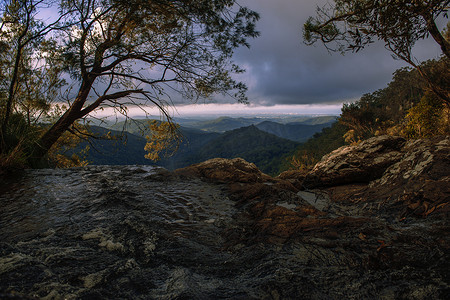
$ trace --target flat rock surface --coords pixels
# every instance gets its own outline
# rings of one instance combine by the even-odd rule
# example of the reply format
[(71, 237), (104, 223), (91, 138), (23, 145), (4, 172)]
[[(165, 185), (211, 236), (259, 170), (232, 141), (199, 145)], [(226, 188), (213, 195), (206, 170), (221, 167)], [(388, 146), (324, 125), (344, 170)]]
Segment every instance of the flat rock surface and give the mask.
[[(305, 190), (290, 176), (274, 179), (260, 172), (255, 166), (240, 159), (232, 160), (217, 159), (173, 172), (146, 166), (112, 166), (57, 170), (29, 170), (7, 179), (0, 187), (0, 297), (60, 299), (444, 299), (449, 293), (450, 245), (447, 198), (427, 204), (427, 211), (411, 210), (410, 203), (394, 192), (391, 199), (374, 192), (377, 186), (386, 186), (393, 190), (394, 178), (382, 183), (383, 173), (373, 183), (350, 183)], [(427, 156), (418, 154), (407, 169), (418, 170), (408, 178), (440, 181), (447, 171), (432, 167)], [(448, 142), (437, 140), (429, 143), (433, 158), (444, 157)], [(419, 146), (408, 142), (404, 147), (413, 151)], [(395, 174), (388, 169), (402, 160), (398, 160), (386, 168), (384, 174)], [(403, 170), (403, 163), (395, 169)]]

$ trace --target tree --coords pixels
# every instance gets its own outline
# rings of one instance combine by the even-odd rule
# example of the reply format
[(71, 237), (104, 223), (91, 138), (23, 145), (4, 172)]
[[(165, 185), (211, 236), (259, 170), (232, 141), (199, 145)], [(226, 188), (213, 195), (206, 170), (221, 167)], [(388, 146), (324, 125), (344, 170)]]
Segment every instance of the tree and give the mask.
[(316, 17), (310, 17), (304, 25), (303, 32), (304, 39), (307, 44), (313, 44), (320, 40), (330, 51), (337, 51), (344, 52), (349, 50), (356, 52), (373, 43), (375, 39), (382, 40), (386, 48), (393, 53), (394, 58), (401, 59), (413, 66), (427, 82), (431, 90), (450, 106), (450, 99), (448, 86), (441, 86), (432, 81), (427, 74), (416, 61), (412, 54), (412, 49), (416, 42), (431, 36), (439, 46), (446, 59), (450, 59), (450, 41), (439, 31), (435, 20), (442, 16), (447, 18), (447, 11), (449, 7), (450, 0), (335, 0), (333, 5), (329, 5), (322, 8), (318, 8)]
[(68, 99), (69, 107), (48, 131), (43, 134), (33, 151), (34, 158), (43, 157), (58, 139), (76, 120), (86, 117), (95, 110), (110, 106), (126, 114), (127, 105), (144, 105), (148, 103), (155, 105), (169, 118), (164, 106), (170, 102), (169, 90), (176, 91), (186, 98), (195, 100), (201, 97), (208, 97), (216, 93), (228, 94), (245, 103), (245, 85), (232, 79), (232, 74), (243, 72), (240, 68), (230, 62), (234, 49), (242, 45), (247, 46), (246, 38), (258, 36), (254, 25), (259, 17), (256, 13), (238, 5), (234, 0), (63, 0), (60, 13), (68, 16), (65, 21), (74, 25), (61, 33), (57, 38), (65, 43), (59, 46), (66, 69), (74, 81), (76, 93)]
[(409, 111), (406, 117), (406, 125), (404, 129), (404, 134), (410, 138), (422, 138), (431, 137), (437, 135), (448, 135), (450, 132), (449, 112), (434, 94), (430, 93), (426, 93), (418, 104), (411, 109)]
[[(372, 136), (382, 134), (397, 134), (405, 135), (405, 132), (412, 131), (404, 128), (406, 123), (412, 124), (411, 121), (413, 116), (418, 116), (419, 112), (423, 112), (427, 109), (437, 109), (436, 113), (440, 115), (442, 128), (449, 125), (444, 125), (448, 118), (444, 117), (445, 107), (444, 103), (433, 93), (427, 90), (426, 84), (421, 78), (417, 70), (410, 68), (402, 68), (394, 72), (392, 81), (385, 88), (364, 95), (358, 100), (353, 103), (343, 105), (338, 121), (349, 129), (347, 137), (356, 141), (365, 139)], [(438, 60), (429, 60), (420, 64), (421, 68), (426, 71), (430, 79), (441, 86), (450, 86), (450, 78), (448, 61), (445, 57)], [(415, 126), (430, 127), (426, 124), (436, 124), (434, 115), (430, 113), (421, 113), (419, 118), (413, 118)], [(428, 133), (441, 134), (439, 130), (430, 130)], [(407, 137), (418, 137), (421, 135), (406, 134)], [(436, 105), (436, 100), (440, 105)]]
[(66, 83), (61, 76), (62, 66), (58, 59), (57, 50), (54, 46), (56, 42), (53, 38), (53, 32), (72, 25), (61, 21), (67, 16), (68, 12), (63, 13), (46, 23), (38, 19), (39, 13), (55, 4), (57, 0), (2, 0), (0, 4), (0, 159), (9, 162), (1, 165), (14, 165), (17, 161), (21, 166), (28, 156), (25, 149), (31, 149), (33, 144), (41, 134), (43, 129), (40, 123), (47, 119), (52, 102), (56, 100), (61, 87)]
[(178, 149), (179, 143), (181, 139), (179, 131), (179, 125), (168, 122), (159, 122), (154, 120), (148, 121), (151, 133), (145, 137), (147, 141), (144, 150), (148, 152), (144, 157), (150, 160), (155, 161), (159, 161), (162, 157), (166, 157), (171, 155)]
[[(0, 79), (2, 79), (0, 87), (1, 95), (0, 105), (1, 109), (1, 133), (5, 134), (11, 114), (16, 110), (20, 112), (24, 109), (28, 112), (27, 119), (31, 124), (31, 116), (37, 112), (31, 110), (48, 110), (48, 100), (55, 97), (50, 97), (64, 82), (59, 77), (59, 71), (54, 60), (53, 41), (49, 35), (54, 30), (60, 29), (71, 24), (62, 25), (61, 21), (69, 12), (64, 13), (47, 25), (36, 18), (40, 10), (47, 8), (54, 4), (54, 0), (8, 0), (1, 2), (0, 7), (1, 18), (0, 23)], [(46, 57), (41, 56), (46, 52)], [(51, 70), (47, 67), (52, 66)]]

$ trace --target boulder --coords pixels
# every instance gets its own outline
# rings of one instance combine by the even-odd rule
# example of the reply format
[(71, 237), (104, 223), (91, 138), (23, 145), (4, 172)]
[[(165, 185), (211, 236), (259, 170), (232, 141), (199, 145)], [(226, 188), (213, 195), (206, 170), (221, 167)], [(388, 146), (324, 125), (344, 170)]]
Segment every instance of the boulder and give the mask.
[(263, 173), (257, 168), (255, 164), (248, 162), (241, 158), (230, 159), (214, 158), (201, 163), (189, 166), (181, 169), (175, 170), (175, 174), (191, 177), (199, 177), (211, 180), (212, 181), (224, 183), (235, 182), (249, 183), (254, 182), (258, 182), (273, 181), (273, 178)]
[(404, 216), (412, 214), (426, 216), (432, 213), (436, 215), (437, 212), (449, 214), (450, 208), (450, 136), (442, 136), (429, 139), (421, 139), (408, 141), (403, 148), (403, 155), (400, 161), (393, 164), (386, 170), (381, 178), (373, 181), (369, 184), (369, 188), (366, 194), (366, 198), (381, 201), (385, 198), (390, 200), (385, 202), (385, 207), (399, 208)]
[(380, 178), (388, 167), (399, 161), (403, 155), (401, 151), (405, 143), (405, 138), (384, 135), (371, 138), (354, 146), (345, 146), (338, 149), (323, 157), (321, 161), (317, 163), (308, 175), (303, 179), (303, 186), (307, 188), (312, 188), (342, 185), (352, 183), (368, 183), (373, 180)]

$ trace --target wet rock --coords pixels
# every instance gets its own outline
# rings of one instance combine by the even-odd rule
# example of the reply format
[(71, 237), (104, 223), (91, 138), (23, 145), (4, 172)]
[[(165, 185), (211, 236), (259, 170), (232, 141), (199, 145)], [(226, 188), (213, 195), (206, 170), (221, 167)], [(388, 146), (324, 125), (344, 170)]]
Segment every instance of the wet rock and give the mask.
[(184, 168), (176, 170), (174, 174), (191, 177), (199, 177), (211, 180), (217, 182), (255, 182), (274, 181), (271, 177), (263, 173), (252, 163), (250, 163), (240, 158), (230, 159), (214, 158), (201, 163)]
[(303, 185), (308, 188), (312, 188), (334, 186), (351, 183), (367, 183), (382, 176), (385, 170), (390, 166), (400, 160), (403, 155), (401, 149), (405, 143), (404, 139), (400, 137), (384, 136), (377, 136), (369, 139), (355, 146), (345, 146), (338, 149), (323, 157), (321, 161), (315, 165), (311, 172), (304, 178)]
[[(371, 151), (391, 158), (401, 153), (372, 183), (349, 183), (318, 189), (300, 190), (297, 185), (302, 179), (301, 174), (294, 172), (272, 179), (259, 171), (255, 166), (240, 159), (230, 160), (217, 159), (173, 172), (151, 167), (92, 167), (68, 170), (28, 170), (10, 186), (0, 188), (0, 229), (0, 297), (17, 293), (22, 296), (55, 299), (380, 299), (445, 299), (449, 292), (450, 244), (448, 216), (445, 212), (448, 195), (448, 138), (407, 142), (398, 141), (399, 151), (391, 139), (377, 139), (383, 146), (377, 147), (373, 141), (359, 157), (371, 157), (372, 164), (378, 167), (376, 158), (369, 155)], [(406, 207), (420, 214), (401, 214), (401, 209)], [(363, 170), (355, 165), (357, 154), (353, 154), (355, 169)]]

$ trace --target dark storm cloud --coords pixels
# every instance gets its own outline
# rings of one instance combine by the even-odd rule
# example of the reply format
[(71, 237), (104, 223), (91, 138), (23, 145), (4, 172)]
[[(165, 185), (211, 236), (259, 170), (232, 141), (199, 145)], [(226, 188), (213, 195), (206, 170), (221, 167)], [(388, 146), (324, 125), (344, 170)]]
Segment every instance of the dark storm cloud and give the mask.
[[(391, 80), (392, 74), (395, 70), (407, 64), (400, 61), (395, 61), (381, 43), (377, 43), (355, 54), (349, 53), (344, 56), (337, 53), (329, 54), (323, 45), (307, 46), (303, 43), (302, 34), (302, 25), (308, 17), (314, 15), (317, 5), (323, 5), (327, 1), (295, 0), (239, 0), (241, 4), (260, 13), (261, 17), (257, 27), (261, 34), (259, 38), (252, 40), (250, 49), (240, 49), (236, 52), (235, 60), (248, 71), (241, 77), (249, 86), (249, 98), (252, 103), (265, 105), (288, 104), (330, 103), (348, 101), (359, 97), (363, 94), (382, 88)], [(419, 54), (420, 58), (434, 58), (438, 52), (432, 42), (424, 42), (417, 46), (414, 52)]]

